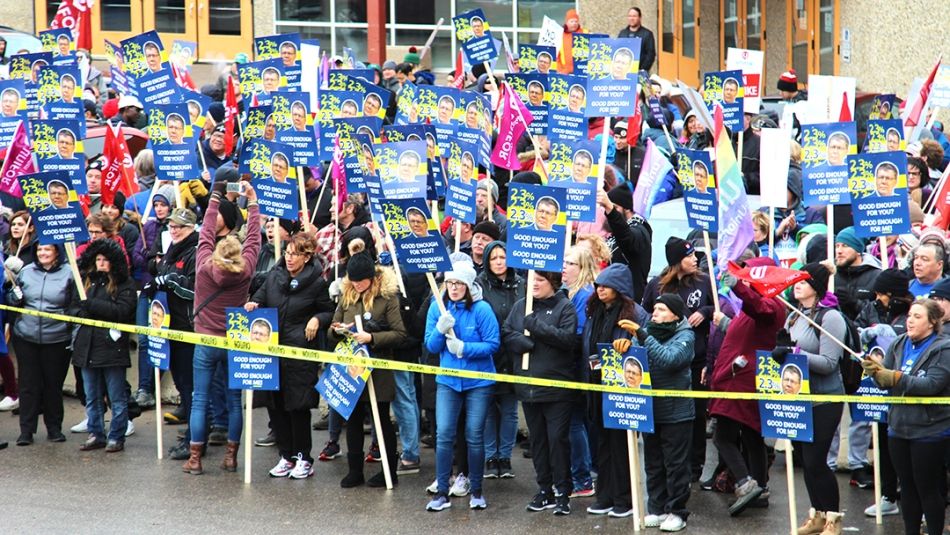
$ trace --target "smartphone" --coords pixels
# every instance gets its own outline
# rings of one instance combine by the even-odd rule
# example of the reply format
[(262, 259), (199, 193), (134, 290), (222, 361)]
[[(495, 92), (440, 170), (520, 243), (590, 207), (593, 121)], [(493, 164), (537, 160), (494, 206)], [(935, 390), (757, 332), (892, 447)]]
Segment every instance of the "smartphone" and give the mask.
[(226, 184), (226, 193), (241, 193), (243, 188), (241, 184), (237, 182), (230, 182)]

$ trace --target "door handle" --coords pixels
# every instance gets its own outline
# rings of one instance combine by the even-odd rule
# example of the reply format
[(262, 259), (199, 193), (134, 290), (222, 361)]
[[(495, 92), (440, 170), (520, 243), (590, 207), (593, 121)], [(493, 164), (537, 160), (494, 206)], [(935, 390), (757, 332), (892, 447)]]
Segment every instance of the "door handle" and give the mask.
[(204, 8), (204, 4), (203, 3), (199, 3), (198, 6), (198, 15), (200, 18), (203, 8)]
[(195, 3), (193, 2), (189, 4), (189, 17), (194, 11)]

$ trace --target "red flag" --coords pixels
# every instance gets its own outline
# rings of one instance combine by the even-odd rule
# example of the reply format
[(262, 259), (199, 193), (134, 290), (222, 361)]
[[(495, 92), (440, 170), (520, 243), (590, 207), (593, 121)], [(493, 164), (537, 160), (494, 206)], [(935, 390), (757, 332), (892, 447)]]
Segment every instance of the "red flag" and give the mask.
[(121, 125), (117, 125), (115, 131), (111, 126), (107, 125), (103, 151), (103, 157), (104, 161), (101, 184), (101, 200), (103, 204), (113, 204), (115, 191), (121, 191), (125, 197), (129, 198), (133, 194), (132, 183), (134, 175), (134, 167)]
[(191, 76), (189, 71), (185, 68), (181, 68), (172, 62), (171, 64), (172, 73), (177, 84), (181, 87), (194, 91), (198, 91), (197, 87)]
[(724, 132), (724, 121), (723, 110), (721, 106), (716, 102), (714, 110), (714, 128), (713, 132), (714, 138), (714, 145), (718, 146), (719, 137), (722, 132)]
[(37, 169), (33, 160), (31, 144), (27, 135), (25, 121), (20, 121), (15, 130), (14, 135), (6, 152), (6, 156), (0, 169), (0, 190), (16, 197), (22, 197), (22, 192), (17, 178), (24, 174), (35, 173)]
[(635, 94), (635, 109), (634, 113), (627, 121), (627, 129), (626, 142), (628, 146), (635, 146), (638, 142), (641, 133), (642, 119), (642, 112), (639, 103), (639, 95)]
[(923, 111), (929, 98), (929, 95), (937, 72), (941, 64), (942, 55), (941, 55), (932, 69), (927, 78), (921, 87), (918, 98), (914, 102), (914, 106), (907, 115), (904, 122), (904, 127), (913, 126), (917, 126), (920, 122)]
[(850, 122), (853, 120), (851, 111), (849, 105), (848, 95), (847, 92), (843, 92), (841, 108), (838, 121), (841, 122)]
[(233, 77), (229, 76), (226, 94), (225, 111), (225, 153), (229, 156), (233, 153), (235, 145), (234, 138), (235, 126), (235, 122), (239, 113)]
[(457, 89), (461, 89), (464, 87), (465, 75), (462, 56), (462, 52), (463, 51), (459, 50), (457, 56), (454, 77), (453, 81), (451, 85)]
[(755, 291), (767, 298), (775, 297), (790, 286), (800, 281), (810, 279), (808, 272), (773, 266), (767, 266), (741, 267), (733, 261), (728, 261), (728, 272), (738, 279), (749, 283)]
[(62, 0), (52, 22), (50, 24), (50, 29), (68, 28), (72, 31), (73, 37), (76, 43), (77, 47), (88, 50), (92, 50), (91, 21), (91, 12), (94, 0)]
[(929, 208), (928, 213), (931, 209), (937, 214), (935, 219), (931, 224), (932, 227), (938, 227), (946, 231), (950, 223), (950, 166), (948, 166), (938, 184), (940, 188), (933, 197), (933, 204)]

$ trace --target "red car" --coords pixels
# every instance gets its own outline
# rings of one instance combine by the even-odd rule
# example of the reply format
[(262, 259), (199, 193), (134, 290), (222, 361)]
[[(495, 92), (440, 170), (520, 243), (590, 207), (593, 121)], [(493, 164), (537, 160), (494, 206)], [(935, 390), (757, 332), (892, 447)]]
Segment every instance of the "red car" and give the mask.
[[(91, 158), (96, 156), (102, 154), (106, 129), (106, 125), (99, 125), (97, 126), (88, 126), (86, 136), (83, 140), (83, 149), (87, 158)], [(137, 129), (128, 127), (123, 127), (122, 131), (125, 136), (130, 154), (133, 160), (140, 151), (146, 148), (148, 137), (146, 133)]]

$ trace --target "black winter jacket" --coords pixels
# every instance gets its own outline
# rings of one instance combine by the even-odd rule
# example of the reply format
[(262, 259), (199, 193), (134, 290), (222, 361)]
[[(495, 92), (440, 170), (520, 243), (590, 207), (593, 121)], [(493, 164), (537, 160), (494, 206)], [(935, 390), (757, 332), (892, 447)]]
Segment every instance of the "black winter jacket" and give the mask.
[[(509, 268), (506, 278), (503, 282), (487, 268), (475, 279), (482, 289), (482, 299), (490, 305), (500, 326), (504, 324), (517, 301), (525, 299), (525, 281), (515, 273), (514, 268)], [(513, 362), (517, 358), (519, 366), (521, 355), (513, 355), (503, 343), (493, 357), (496, 373), (511, 374)], [(496, 382), (495, 387), (495, 393), (510, 393), (514, 390), (510, 383)], [(490, 251), (491, 243), (485, 249), (486, 254)]]

